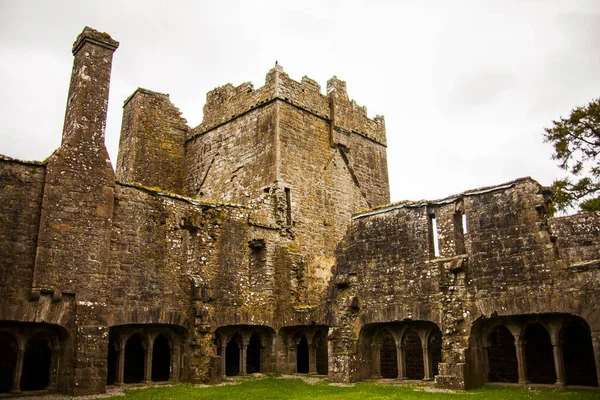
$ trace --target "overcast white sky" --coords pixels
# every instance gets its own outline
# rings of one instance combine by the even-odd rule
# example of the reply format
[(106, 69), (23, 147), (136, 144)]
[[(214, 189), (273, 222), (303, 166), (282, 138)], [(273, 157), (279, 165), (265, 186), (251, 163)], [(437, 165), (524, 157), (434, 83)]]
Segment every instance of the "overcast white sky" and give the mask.
[(291, 78), (298, 80), (304, 75), (317, 80), (325, 91), (326, 82), (333, 74), (346, 81), (350, 97), (368, 108), (369, 116), (385, 115), (387, 129), (389, 170), (392, 201), (440, 198), (469, 189), (497, 184), (527, 175), (548, 186), (561, 173), (550, 159), (551, 147), (542, 141), (542, 129), (558, 117), (600, 95), (600, 1), (459, 1), (224, 1), (94, 1), (0, 0), (0, 153), (20, 159), (42, 160), (59, 146), (72, 62), (71, 45), (85, 25), (110, 33), (121, 44), (114, 57), (106, 138), (111, 160), (116, 161), (123, 100), (139, 86), (168, 94), (192, 127), (200, 123), (207, 91), (230, 82), (235, 85), (251, 80), (256, 88), (263, 86), (266, 73), (278, 61)]

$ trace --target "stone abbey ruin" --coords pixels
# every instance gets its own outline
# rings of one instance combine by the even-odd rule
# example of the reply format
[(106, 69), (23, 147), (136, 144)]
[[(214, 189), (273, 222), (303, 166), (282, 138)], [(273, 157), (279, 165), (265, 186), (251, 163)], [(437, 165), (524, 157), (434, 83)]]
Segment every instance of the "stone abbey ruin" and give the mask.
[(291, 80), (279, 65), (268, 72), (264, 87), (224, 85), (208, 93), (201, 125), (190, 128), (166, 95), (139, 88), (125, 102), (117, 167), (114, 171), (103, 143), (112, 57), (119, 44), (108, 35), (86, 27), (73, 45), (74, 62), (61, 145), (45, 162), (28, 162), (0, 157), (0, 393), (48, 390), (80, 395), (104, 392), (107, 385), (155, 381), (215, 382), (225, 376), (265, 373), (327, 374), (332, 382), (349, 382), (375, 378), (434, 380), (439, 387), (466, 389), (489, 382), (538, 383), (598, 386), (600, 366), (600, 213), (551, 218), (548, 212), (549, 190), (528, 177), (434, 201), (389, 203), (385, 126), (383, 117), (367, 118), (366, 109), (349, 100), (344, 82), (334, 77), (327, 84), (327, 96), (313, 79)]

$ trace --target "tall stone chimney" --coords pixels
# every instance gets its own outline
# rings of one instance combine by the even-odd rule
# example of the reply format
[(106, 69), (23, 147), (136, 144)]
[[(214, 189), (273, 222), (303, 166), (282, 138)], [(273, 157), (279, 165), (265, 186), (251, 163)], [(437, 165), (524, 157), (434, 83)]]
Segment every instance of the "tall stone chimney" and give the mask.
[(61, 145), (47, 160), (46, 172), (32, 289), (32, 293), (52, 294), (56, 302), (67, 303), (74, 312), (77, 323), (77, 332), (74, 338), (75, 347), (69, 356), (75, 360), (73, 369), (61, 387), (69, 387), (70, 394), (79, 395), (104, 392), (106, 377), (106, 358), (108, 342), (108, 328), (104, 309), (106, 302), (111, 230), (115, 191), (115, 176), (104, 141), (110, 76), (113, 53), (119, 44), (108, 35), (86, 27), (78, 37), (73, 47), (74, 60)]

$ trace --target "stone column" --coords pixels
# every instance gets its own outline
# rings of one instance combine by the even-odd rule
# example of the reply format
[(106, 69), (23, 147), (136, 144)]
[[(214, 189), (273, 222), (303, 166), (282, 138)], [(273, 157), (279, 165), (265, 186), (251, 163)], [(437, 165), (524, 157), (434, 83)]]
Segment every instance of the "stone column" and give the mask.
[(381, 378), (381, 364), (380, 357), (381, 343), (373, 343), (371, 346), (373, 357), (373, 373), (372, 377), (375, 378)]
[(482, 347), (482, 370), (484, 381), (484, 382), (488, 382), (489, 378), (489, 357), (488, 350), (489, 346), (490, 345), (486, 344)]
[(17, 340), (18, 346), (17, 358), (16, 362), (12, 385), (12, 389), (9, 393), (21, 393), (20, 386), (20, 382), (21, 380), (23, 363), (25, 350), (25, 341)]
[(429, 381), (433, 380), (433, 368), (431, 356), (428, 344), (426, 343), (422, 346), (423, 352), (423, 358), (424, 372), (424, 376), (423, 380), (425, 381)]
[(317, 374), (316, 361), (316, 344), (314, 340), (314, 335), (308, 343), (309, 366), (308, 374), (316, 375)]
[(121, 336), (119, 341), (118, 358), (117, 368), (116, 379), (115, 385), (123, 385), (124, 381), (124, 369), (125, 349), (126, 341), (124, 340), (125, 338)]
[(147, 383), (151, 383), (152, 381), (152, 367), (153, 345), (153, 338), (147, 338), (148, 342), (146, 347), (145, 362), (144, 376), (145, 376), (144, 382)]
[(247, 375), (247, 347), (249, 343), (249, 337), (243, 337), (240, 343), (239, 342), (240, 350), (240, 375), (243, 376)]
[(173, 344), (173, 346), (171, 358), (172, 358), (171, 363), (171, 372), (170, 376), (169, 381), (175, 381), (173, 382), (179, 381), (179, 376), (180, 354), (180, 346)]
[(221, 342), (221, 353), (222, 361), (221, 359), (222, 365), (222, 377), (226, 377), (226, 352), (227, 342), (224, 337)]
[(557, 379), (555, 384), (560, 386), (564, 386), (566, 381), (565, 376), (565, 371), (562, 346), (562, 341), (555, 341), (555, 343), (552, 343), (553, 347), (553, 351), (555, 370)]
[(398, 374), (397, 379), (402, 380), (403, 380), (407, 379), (406, 373), (405, 352), (405, 346), (401, 343), (397, 345), (397, 354)]
[(597, 376), (597, 380), (600, 387), (600, 331), (594, 331), (592, 332), (591, 332), (593, 348), (594, 355), (596, 367)]
[(518, 364), (518, 384), (525, 384), (529, 383), (527, 375), (527, 371), (525, 353), (525, 349), (526, 341), (522, 340), (515, 336), (515, 342), (514, 342)]

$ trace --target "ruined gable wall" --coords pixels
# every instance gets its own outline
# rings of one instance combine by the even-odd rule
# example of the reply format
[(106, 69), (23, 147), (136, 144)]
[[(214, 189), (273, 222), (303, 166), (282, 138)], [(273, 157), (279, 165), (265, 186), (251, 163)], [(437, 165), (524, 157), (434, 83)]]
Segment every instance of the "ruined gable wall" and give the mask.
[(35, 259), (45, 173), (45, 167), (40, 163), (31, 163), (14, 160), (1, 156), (0, 161), (0, 238), (0, 285), (3, 289), (3, 293), (24, 299), (28, 299), (31, 289)]
[(116, 172), (117, 179), (124, 182), (137, 182), (146, 186), (157, 187), (177, 193), (182, 193), (182, 187), (184, 164), (184, 142), (188, 129), (185, 119), (181, 117), (181, 113), (171, 102), (168, 95), (139, 88), (125, 101)]

